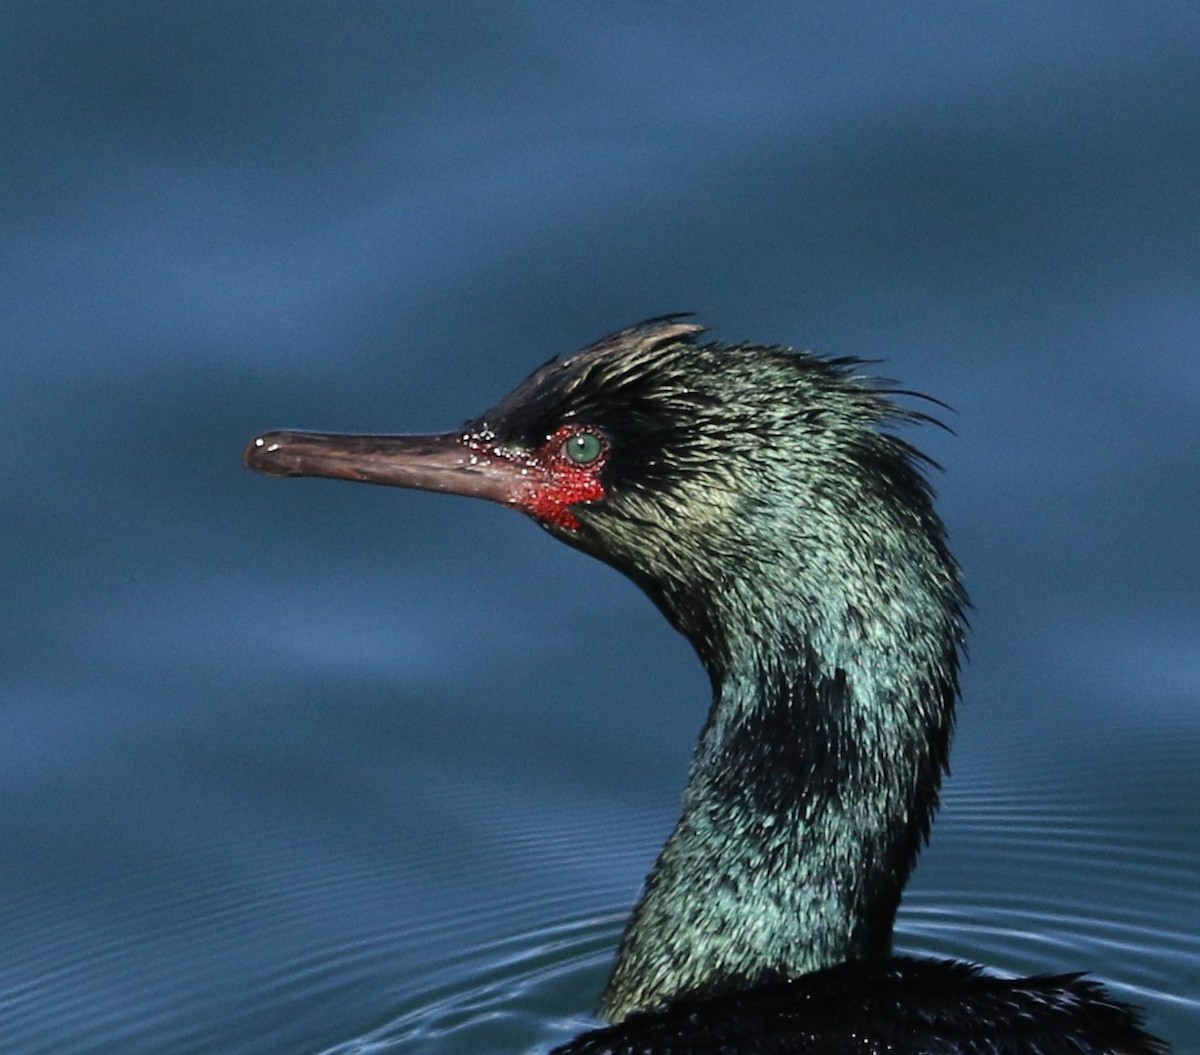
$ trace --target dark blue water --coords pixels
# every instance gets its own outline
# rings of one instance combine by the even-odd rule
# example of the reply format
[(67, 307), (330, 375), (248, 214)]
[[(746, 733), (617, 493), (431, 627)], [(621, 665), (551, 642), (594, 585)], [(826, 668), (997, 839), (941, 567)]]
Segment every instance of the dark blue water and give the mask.
[(254, 476), (239, 467), (241, 445), (259, 429), (442, 430), (481, 410), (544, 358), (650, 314), (695, 309), (720, 335), (887, 360), (881, 370), (954, 405), (955, 438), (926, 428), (918, 441), (945, 466), (940, 502), (977, 606), (952, 781), (898, 924), (903, 950), (981, 960), (1004, 972), (1092, 969), (1185, 1053), (1200, 1051), (1200, 138), (1200, 10), (1194, 4), (1008, 3), (762, 5), (8, 4), (0, 37), (0, 492), (3, 514), (0, 583), (0, 1050), (16, 1053), (537, 1052), (588, 1024), (621, 924), (674, 813), (708, 689), (692, 656), (635, 588), (506, 511), (459, 499)]

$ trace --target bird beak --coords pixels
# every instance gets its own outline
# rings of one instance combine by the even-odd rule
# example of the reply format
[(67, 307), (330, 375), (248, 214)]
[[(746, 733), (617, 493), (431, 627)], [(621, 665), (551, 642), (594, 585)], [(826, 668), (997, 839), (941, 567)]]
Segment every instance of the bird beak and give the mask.
[(376, 436), (277, 431), (258, 436), (246, 446), (243, 456), (244, 465), (269, 475), (325, 477), (483, 498), (509, 505), (514, 504), (530, 469), (521, 460), (472, 447), (461, 433), (403, 436)]

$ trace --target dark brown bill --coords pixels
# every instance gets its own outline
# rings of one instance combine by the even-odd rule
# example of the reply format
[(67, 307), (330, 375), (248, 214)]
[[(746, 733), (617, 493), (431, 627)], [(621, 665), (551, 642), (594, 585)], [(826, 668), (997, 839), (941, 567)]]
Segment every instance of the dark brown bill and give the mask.
[(514, 504), (530, 469), (513, 459), (477, 450), (467, 445), (459, 433), (406, 436), (375, 436), (278, 431), (262, 434), (247, 445), (242, 458), (247, 466), (269, 475), (323, 477), (479, 497), (506, 504)]

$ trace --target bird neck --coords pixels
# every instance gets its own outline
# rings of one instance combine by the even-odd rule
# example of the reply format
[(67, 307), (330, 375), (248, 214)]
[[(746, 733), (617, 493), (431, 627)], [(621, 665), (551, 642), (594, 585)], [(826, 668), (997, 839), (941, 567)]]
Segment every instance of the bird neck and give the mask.
[(894, 623), (864, 620), (853, 602), (823, 606), (812, 598), (787, 610), (808, 613), (809, 625), (771, 625), (781, 606), (738, 620), (736, 597), (718, 620), (690, 626), (676, 608), (674, 621), (696, 643), (714, 684), (712, 705), (692, 763), (681, 819), (662, 850), (626, 930), (601, 1009), (613, 1021), (686, 993), (715, 993), (859, 959), (887, 956), (902, 890), (931, 822), (949, 745), (957, 683), (959, 612), (956, 601), (916, 594)]

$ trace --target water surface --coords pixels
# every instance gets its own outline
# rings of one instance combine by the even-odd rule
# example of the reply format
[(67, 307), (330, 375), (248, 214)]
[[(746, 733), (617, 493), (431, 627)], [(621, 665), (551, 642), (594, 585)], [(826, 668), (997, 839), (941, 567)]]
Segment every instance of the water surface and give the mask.
[(481, 410), (543, 360), (653, 313), (695, 309), (722, 339), (779, 342), (887, 361), (878, 369), (952, 404), (954, 437), (928, 428), (914, 438), (944, 465), (940, 503), (976, 604), (952, 780), (898, 921), (902, 951), (969, 958), (1009, 973), (1090, 969), (1185, 1053), (1200, 1051), (1200, 567), (1194, 553), (1200, 501), (1200, 17), (1189, 5), (1035, 4), (719, 8), (549, 5), (122, 5), (13, 4), (3, 38), (0, 426), (4, 537), (0, 615), (0, 1049), (19, 1053), (537, 1052), (587, 1026), (625, 916), (674, 816), (707, 691), (695, 659), (635, 588), (504, 510), (456, 499), (248, 475), (237, 462), (242, 443), (264, 427), (440, 431)]

